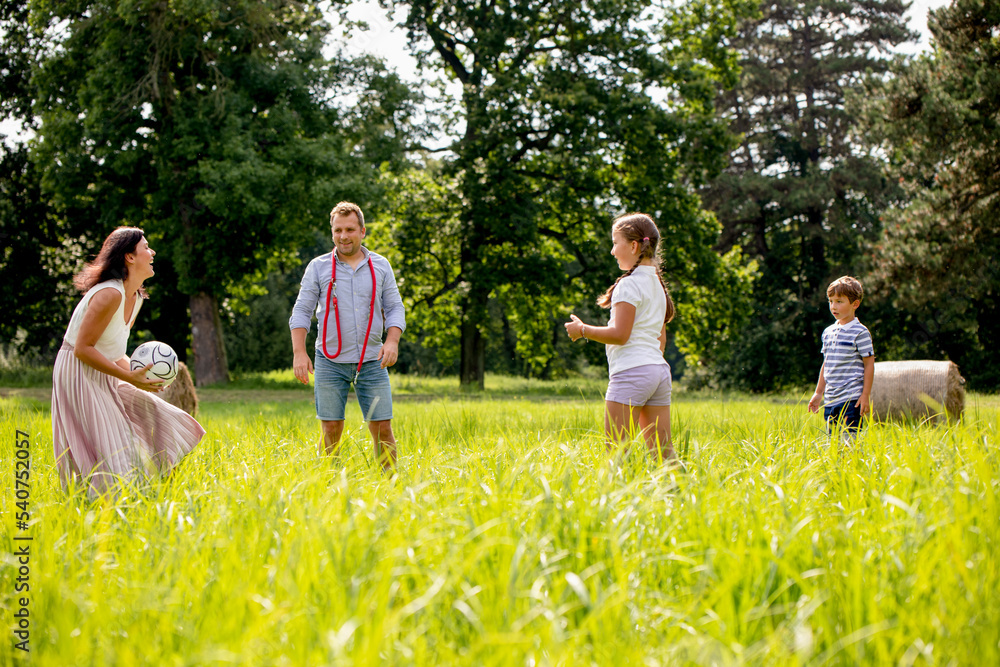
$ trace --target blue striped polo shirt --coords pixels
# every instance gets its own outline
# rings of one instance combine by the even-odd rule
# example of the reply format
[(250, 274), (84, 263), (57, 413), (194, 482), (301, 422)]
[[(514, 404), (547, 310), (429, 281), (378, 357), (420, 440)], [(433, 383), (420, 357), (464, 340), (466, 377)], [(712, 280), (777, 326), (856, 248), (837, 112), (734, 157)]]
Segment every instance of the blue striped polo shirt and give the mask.
[(822, 353), (824, 357), (824, 377), (826, 384), (824, 395), (824, 401), (827, 406), (834, 406), (859, 399), (863, 391), (864, 371), (863, 357), (875, 356), (870, 331), (855, 318), (843, 325), (836, 323), (826, 328), (822, 335)]

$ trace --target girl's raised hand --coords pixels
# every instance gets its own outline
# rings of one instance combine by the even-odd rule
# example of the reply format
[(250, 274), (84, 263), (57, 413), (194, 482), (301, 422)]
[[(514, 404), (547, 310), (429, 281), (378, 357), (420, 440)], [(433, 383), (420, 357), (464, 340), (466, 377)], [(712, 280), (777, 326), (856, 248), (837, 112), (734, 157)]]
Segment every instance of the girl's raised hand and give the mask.
[(574, 314), (570, 314), (571, 321), (564, 324), (568, 335), (573, 341), (578, 341), (582, 336), (584, 323)]

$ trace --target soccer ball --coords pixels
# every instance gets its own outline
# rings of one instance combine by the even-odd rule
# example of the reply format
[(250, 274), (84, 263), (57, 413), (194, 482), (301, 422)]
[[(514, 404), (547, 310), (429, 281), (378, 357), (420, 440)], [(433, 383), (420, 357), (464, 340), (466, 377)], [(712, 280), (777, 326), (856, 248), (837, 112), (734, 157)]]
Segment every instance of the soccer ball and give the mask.
[(176, 352), (167, 344), (155, 341), (151, 341), (139, 345), (134, 351), (130, 358), (130, 367), (133, 371), (144, 367), (152, 363), (154, 365), (145, 373), (148, 380), (164, 380), (163, 388), (169, 386), (177, 376), (178, 370), (178, 358)]

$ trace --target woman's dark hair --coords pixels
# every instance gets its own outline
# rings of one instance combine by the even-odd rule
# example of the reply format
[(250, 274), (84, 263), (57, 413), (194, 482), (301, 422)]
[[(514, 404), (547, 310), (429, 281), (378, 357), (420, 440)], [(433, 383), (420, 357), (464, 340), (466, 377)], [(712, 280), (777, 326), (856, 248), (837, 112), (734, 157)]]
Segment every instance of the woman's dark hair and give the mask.
[[(128, 276), (128, 269), (125, 256), (136, 251), (137, 245), (144, 236), (143, 230), (135, 227), (122, 226), (115, 229), (105, 240), (99, 253), (93, 262), (87, 264), (84, 269), (74, 276), (74, 285), (80, 292), (86, 292), (95, 285), (108, 280), (117, 279), (124, 281)], [(137, 290), (141, 298), (149, 298), (146, 292), (142, 286)]]
[(615, 283), (597, 300), (598, 305), (603, 308), (610, 308), (612, 304), (612, 296), (615, 288), (620, 281), (633, 273), (644, 259), (651, 259), (666, 296), (666, 309), (664, 322), (670, 322), (675, 314), (675, 307), (670, 295), (667, 282), (663, 278), (660, 266), (662, 261), (658, 251), (660, 236), (658, 229), (650, 216), (642, 213), (627, 213), (615, 219), (612, 230), (622, 234), (627, 242), (637, 241), (640, 247), (639, 254), (634, 265), (617, 279)]

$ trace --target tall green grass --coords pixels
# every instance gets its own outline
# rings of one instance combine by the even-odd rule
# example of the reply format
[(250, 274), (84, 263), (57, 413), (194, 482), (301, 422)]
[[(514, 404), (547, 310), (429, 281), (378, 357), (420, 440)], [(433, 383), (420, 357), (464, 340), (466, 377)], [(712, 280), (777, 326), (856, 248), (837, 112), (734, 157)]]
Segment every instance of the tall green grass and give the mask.
[[(591, 377), (578, 376), (560, 381), (547, 381), (486, 373), (483, 391), (462, 391), (457, 377), (434, 377), (415, 375), (401, 375), (393, 373), (393, 395), (422, 399), (448, 397), (463, 395), (470, 400), (501, 398), (601, 398), (607, 385), (607, 376)], [(277, 371), (236, 374), (229, 383), (199, 388), (199, 395), (210, 401), (235, 400), (255, 400), (263, 396), (286, 400), (312, 397), (312, 387), (306, 387), (296, 380), (291, 369)], [(52, 365), (28, 363), (22, 360), (5, 358), (0, 349), (0, 389), (29, 389), (50, 390), (52, 385)]]
[[(681, 394), (673, 408), (675, 442), (689, 464), (686, 474), (649, 465), (638, 451), (616, 460), (605, 452), (600, 401), (445, 400), (395, 403), (394, 427), (400, 446), (399, 474), (388, 480), (372, 462), (371, 444), (356, 405), (350, 406), (343, 458), (338, 464), (316, 457), (319, 432), (310, 402), (202, 403), (206, 439), (172, 477), (95, 502), (62, 492), (53, 467), (49, 418), (38, 405), (11, 399), (0, 402), (4, 444), (0, 458), (4, 549), (14, 547), (12, 439), (16, 428), (32, 434), (31, 664), (40, 665), (281, 665), (366, 664), (575, 665), (675, 664), (762, 665), (1000, 664), (1000, 463), (996, 439), (1000, 400), (972, 395), (964, 422), (956, 425), (875, 425), (848, 448), (829, 444), (820, 417), (805, 414), (804, 401), (687, 399)], [(0, 578), (0, 605), (7, 626), (14, 608), (13, 562), (7, 556)], [(14, 659), (10, 633), (0, 645), (0, 665)]]
[[(484, 379), (484, 391), (472, 393), (467, 396), (470, 400), (495, 398), (554, 397), (587, 398), (602, 397), (607, 385), (607, 376), (593, 377), (576, 377), (562, 381), (548, 381), (487, 373)], [(397, 396), (452, 397), (463, 393), (457, 377), (436, 377), (392, 374), (393, 392)], [(289, 370), (247, 374), (235, 377), (230, 383), (212, 388), (226, 391), (253, 390), (303, 390), (311, 392), (295, 379), (293, 372)]]

